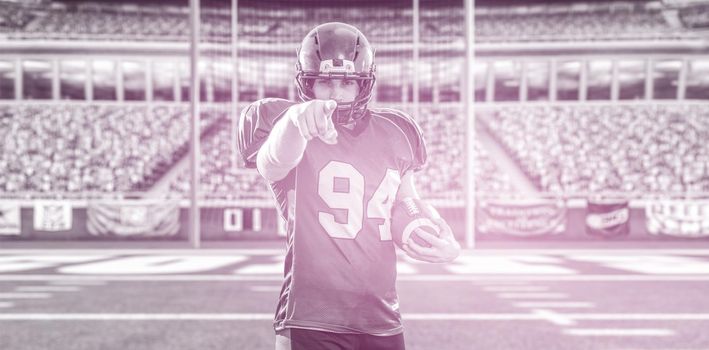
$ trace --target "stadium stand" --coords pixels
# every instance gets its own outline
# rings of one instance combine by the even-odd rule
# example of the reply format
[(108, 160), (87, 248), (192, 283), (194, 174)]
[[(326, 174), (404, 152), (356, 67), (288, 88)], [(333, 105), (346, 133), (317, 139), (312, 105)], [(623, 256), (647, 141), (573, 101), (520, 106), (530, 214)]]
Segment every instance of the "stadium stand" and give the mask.
[(479, 113), (480, 119), (516, 160), (529, 177), (544, 191), (574, 193), (608, 191), (639, 192), (647, 194), (660, 193), (689, 193), (709, 190), (709, 151), (705, 143), (709, 136), (708, 106), (700, 104), (681, 105), (677, 104), (659, 105), (641, 104), (629, 105), (605, 105), (528, 106), (503, 107)]
[[(499, 8), (482, 6), (476, 10), (476, 41), (483, 43), (515, 42), (626, 40), (679, 39), (697, 36), (691, 26), (677, 27), (668, 21), (661, 4), (654, 2), (580, 2), (567, 4), (531, 5)], [(189, 18), (187, 8), (171, 5), (136, 5), (92, 3), (55, 2), (50, 8), (30, 8), (16, 4), (3, 4), (4, 9), (0, 11), (0, 32), (10, 39), (114, 40), (129, 41), (187, 41), (189, 37)], [(295, 43), (310, 29), (311, 23), (345, 19), (363, 30), (375, 43), (402, 43), (412, 41), (411, 25), (412, 11), (404, 6), (383, 6), (376, 11), (354, 7), (291, 8), (287, 11), (266, 2), (258, 5), (244, 5), (239, 8), (239, 39), (255, 43)], [(463, 42), (464, 12), (446, 2), (437, 6), (428, 6), (421, 16), (421, 38), (422, 42), (441, 43)], [(229, 7), (204, 8), (203, 34), (207, 41), (228, 42), (230, 34)]]
[(662, 14), (662, 8), (644, 3), (629, 3), (615, 2), (594, 4), (588, 3), (526, 7), (521, 7), (514, 11), (485, 11), (476, 17), (476, 39), (482, 42), (541, 41), (561, 41), (582, 40), (586, 41), (636, 39), (665, 39), (693, 35), (680, 28), (675, 28), (669, 25)]
[[(114, 192), (146, 190), (186, 153), (189, 127), (187, 107), (162, 106), (151, 108), (143, 106), (71, 105), (9, 105), (0, 107), (0, 137), (2, 144), (0, 155), (0, 168), (5, 169), (0, 176), (0, 190), (7, 196), (26, 194), (35, 198), (46, 194), (90, 196), (92, 192)], [(220, 113), (204, 113), (203, 132), (207, 133), (213, 129)]]
[[(245, 200), (252, 199), (269, 199), (271, 195), (265, 182), (255, 170), (245, 168), (239, 164), (233, 164), (233, 153), (231, 142), (230, 125), (225, 121), (221, 121), (214, 134), (202, 140), (201, 144), (202, 154), (202, 161), (200, 165), (200, 183), (201, 191), (207, 199)], [(170, 186), (170, 191), (185, 194), (190, 190), (189, 170), (185, 170), (180, 175)]]
[(34, 18), (33, 14), (22, 7), (3, 4), (0, 4), (0, 27), (0, 33), (17, 30), (22, 30), (26, 24)]

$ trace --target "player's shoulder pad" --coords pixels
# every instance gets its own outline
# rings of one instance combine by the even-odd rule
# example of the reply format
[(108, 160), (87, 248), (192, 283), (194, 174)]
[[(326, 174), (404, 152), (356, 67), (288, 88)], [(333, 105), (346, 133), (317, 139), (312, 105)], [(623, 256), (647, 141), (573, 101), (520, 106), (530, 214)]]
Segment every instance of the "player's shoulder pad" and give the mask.
[(289, 107), (295, 104), (295, 102), (278, 98), (266, 98), (257, 101), (250, 104), (241, 111), (238, 123), (237, 144), (238, 149), (247, 167), (255, 167), (255, 156), (275, 124)]
[(403, 135), (411, 150), (412, 160), (414, 164), (413, 169), (419, 169), (426, 161), (427, 156), (426, 151), (426, 145), (423, 133), (417, 122), (408, 114), (398, 109), (382, 108), (369, 109), (373, 119), (384, 120), (390, 124)]
[(409, 136), (422, 137), (423, 134), (419, 126), (413, 118), (408, 114), (402, 111), (397, 109), (383, 108), (376, 108), (369, 111), (373, 114), (373, 116), (386, 119), (394, 124)]

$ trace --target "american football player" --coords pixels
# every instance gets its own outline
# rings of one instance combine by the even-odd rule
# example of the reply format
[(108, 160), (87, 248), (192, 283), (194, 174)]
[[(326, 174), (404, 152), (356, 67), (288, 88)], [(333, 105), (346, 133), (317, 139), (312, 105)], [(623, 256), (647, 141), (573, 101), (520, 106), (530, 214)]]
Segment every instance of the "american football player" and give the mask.
[[(298, 50), (296, 84), (300, 102), (269, 98), (254, 102), (242, 112), (239, 122), (238, 148), (247, 166), (256, 168), (269, 183), (281, 214), (287, 223), (287, 251), (283, 282), (274, 322), (278, 349), (404, 349), (403, 331), (395, 282), (396, 276), (396, 254), (390, 230), (390, 211), (395, 200), (409, 196), (418, 198), (413, 179), (414, 172), (422, 168), (426, 160), (425, 142), (418, 126), (407, 114), (397, 110), (368, 108), (375, 82), (374, 52), (367, 39), (356, 27), (342, 23), (325, 23), (316, 27), (307, 34)], [(460, 249), (446, 221), (439, 219), (440, 236), (419, 232), (432, 246), (426, 247), (413, 243), (404, 249), (413, 258), (430, 262), (450, 262), (458, 256)]]

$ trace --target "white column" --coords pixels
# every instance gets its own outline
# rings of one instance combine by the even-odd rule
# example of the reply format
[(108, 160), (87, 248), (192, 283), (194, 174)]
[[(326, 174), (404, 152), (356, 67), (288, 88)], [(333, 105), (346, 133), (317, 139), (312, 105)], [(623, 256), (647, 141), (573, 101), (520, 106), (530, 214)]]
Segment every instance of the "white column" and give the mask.
[(94, 98), (93, 97), (93, 59), (86, 60), (85, 75), (86, 76), (85, 83), (85, 100), (88, 102), (92, 102)]
[(613, 60), (612, 67), (611, 93), (611, 101), (618, 101), (619, 97), (619, 83), (618, 72), (619, 74), (618, 60)]
[(652, 100), (653, 98), (654, 83), (653, 74), (654, 61), (651, 59), (646, 59), (645, 62), (645, 100)]
[(200, 158), (200, 88), (199, 69), (198, 64), (199, 60), (200, 16), (200, 0), (190, 0), (190, 16), (191, 32), (190, 55), (191, 94), (190, 111), (190, 151), (189, 155), (190, 177), (190, 188), (189, 238), (193, 248), (199, 248), (201, 243), (200, 218), (200, 210), (198, 198), (199, 194)]
[(487, 83), (486, 92), (486, 101), (493, 102), (495, 98), (495, 72), (494, 61), (490, 60), (492, 61), (488, 61), (487, 67), (486, 78), (486, 85)]
[(557, 99), (557, 60), (553, 58), (550, 60), (549, 81), (549, 98), (550, 102), (555, 102)]
[[(231, 148), (231, 163), (232, 167), (236, 168), (238, 164), (237, 139), (239, 113), (239, 90), (238, 47), (238, 0), (231, 0), (231, 50), (230, 50), (233, 73), (231, 79)], [(292, 98), (293, 92), (293, 84), (290, 84), (288, 92), (289, 94), (289, 100), (295, 100)]]
[(51, 59), (52, 79), (52, 100), (57, 101), (60, 99), (60, 91), (59, 68), (59, 61), (56, 59), (52, 60)]
[(213, 64), (209, 63), (205, 68), (205, 72), (206, 76), (205, 78), (206, 98), (207, 102), (211, 103), (214, 102), (214, 68)]
[(678, 84), (677, 99), (680, 100), (685, 100), (686, 96), (686, 81), (688, 72), (688, 68), (689, 62), (687, 58), (683, 58), (681, 61), (682, 63), (680, 68), (678, 80)]
[(520, 96), (520, 101), (525, 102), (528, 100), (528, 81), (527, 76), (528, 62), (521, 61), (523, 62), (519, 63), (521, 64), (521, 73), (519, 89), (521, 90), (519, 92)]
[(17, 58), (14, 65), (15, 71), (15, 79), (14, 83), (15, 95), (15, 100), (23, 100), (23, 86), (22, 63), (21, 59)]
[(419, 0), (412, 0), (413, 12), (412, 20), (413, 34), (413, 55), (412, 59), (413, 67), (412, 82), (413, 118), (418, 119), (419, 112), (420, 86), (418, 70), (420, 66), (419, 44), (420, 40), (419, 19)]
[(474, 0), (465, 0), (465, 40), (466, 44), (465, 71), (466, 88), (464, 91), (464, 99), (466, 122), (466, 166), (465, 191), (466, 195), (465, 206), (465, 247), (474, 249), (476, 233), (475, 215), (476, 207), (476, 193), (475, 174), (476, 170), (474, 166), (476, 120), (474, 110), (474, 91), (475, 87), (474, 76)]
[(179, 60), (174, 62), (173, 88), (173, 90), (174, 98), (175, 102), (180, 102), (182, 101), (181, 90), (181, 63)]
[(442, 68), (441, 70), (442, 63), (434, 61), (431, 64), (431, 76), (432, 98), (432, 103), (436, 104), (440, 103), (440, 99), (441, 81), (440, 77)]
[(117, 59), (116, 64), (116, 68), (115, 72), (116, 76), (116, 100), (119, 101), (124, 101), (124, 89), (123, 78), (122, 61)]
[(153, 75), (153, 65), (150, 59), (146, 59), (144, 62), (146, 68), (144, 69), (145, 75), (145, 98), (147, 102), (153, 102), (154, 98), (153, 79), (154, 79)]
[(588, 81), (588, 64), (589, 64), (587, 59), (583, 59), (580, 63), (580, 67), (579, 96), (579, 101), (587, 101)]

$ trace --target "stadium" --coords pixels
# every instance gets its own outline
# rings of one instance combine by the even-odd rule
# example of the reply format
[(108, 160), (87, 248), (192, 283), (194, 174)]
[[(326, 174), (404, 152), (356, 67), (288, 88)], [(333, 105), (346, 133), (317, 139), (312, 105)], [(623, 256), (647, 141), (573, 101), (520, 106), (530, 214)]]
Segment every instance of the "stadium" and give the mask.
[[(709, 270), (706, 247), (709, 224), (709, 2), (700, 0), (594, 1), (477, 0), (349, 1), (298, 0), (162, 1), (0, 0), (0, 312), (0, 343), (6, 349), (45, 349), (57, 338), (61, 348), (207, 348), (272, 349), (272, 305), (282, 277), (286, 226), (268, 183), (237, 153), (238, 118), (249, 103), (266, 98), (298, 99), (294, 63), (302, 37), (321, 22), (344, 22), (358, 27), (376, 47), (376, 81), (370, 106), (404, 110), (421, 127), (429, 159), (415, 179), (421, 197), (434, 205), (451, 226), (464, 252), (451, 266), (422, 264), (398, 252), (403, 305), (409, 301), (408, 349), (538, 349), (705, 348), (709, 341), (701, 330), (709, 319), (701, 292)], [(59, 291), (64, 289), (107, 288), (79, 302)], [(34, 338), (34, 322), (47, 322), (57, 333)], [(582, 295), (583, 301), (553, 300), (554, 289)], [(419, 310), (428, 288), (436, 304)], [(493, 325), (500, 335), (485, 337), (478, 330)], [(125, 293), (133, 293), (135, 304), (119, 304)], [(164, 284), (164, 295), (150, 291), (150, 284)], [(212, 287), (213, 304), (199, 290)], [(159, 299), (183, 301), (176, 309)], [(49, 294), (31, 283), (49, 283)], [(511, 300), (527, 291), (533, 299)], [(597, 305), (603, 313), (582, 312)], [(246, 332), (233, 334), (234, 322)], [(101, 308), (106, 299), (116, 307)], [(83, 336), (80, 347), (71, 340)], [(617, 282), (623, 290), (613, 294)]]

